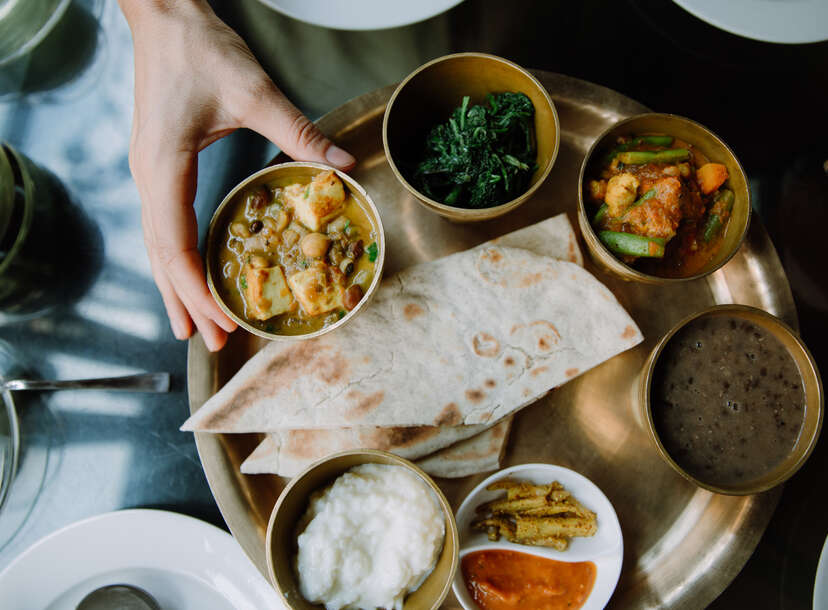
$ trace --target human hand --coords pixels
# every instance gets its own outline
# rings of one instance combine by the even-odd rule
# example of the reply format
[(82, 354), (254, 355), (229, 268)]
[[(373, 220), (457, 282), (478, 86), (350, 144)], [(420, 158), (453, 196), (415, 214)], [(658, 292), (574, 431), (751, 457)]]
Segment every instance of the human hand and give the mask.
[(135, 57), (135, 104), (129, 158), (130, 167), (141, 197), (143, 233), (155, 283), (160, 290), (175, 337), (185, 339), (192, 335), (195, 325), (210, 350), (219, 350), (236, 326), (218, 307), (208, 289), (202, 261), (197, 248), (198, 232), (193, 204), (196, 188), (198, 151), (242, 126), (263, 134), (293, 159), (323, 162), (347, 171), (356, 163), (353, 156), (332, 144), (282, 93), (262, 69), (243, 40), (214, 14), (205, 0), (119, 0), (132, 31)]

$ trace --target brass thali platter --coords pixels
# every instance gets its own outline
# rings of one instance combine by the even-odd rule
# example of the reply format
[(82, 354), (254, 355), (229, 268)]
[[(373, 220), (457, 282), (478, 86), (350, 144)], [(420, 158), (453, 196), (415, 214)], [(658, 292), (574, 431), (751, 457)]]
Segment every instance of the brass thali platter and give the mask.
[[(653, 346), (679, 319), (714, 304), (741, 303), (765, 309), (798, 329), (796, 312), (787, 280), (773, 245), (756, 215), (738, 255), (709, 277), (666, 287), (624, 282), (604, 274), (586, 259), (586, 267), (608, 286), (640, 326), (645, 342), (573, 380), (516, 415), (503, 465), (543, 461), (571, 468), (590, 478), (603, 490), (617, 511), (624, 537), (624, 567), (610, 608), (702, 608), (719, 595), (739, 572), (757, 544), (781, 495), (781, 488), (753, 496), (722, 496), (697, 488), (673, 471), (659, 456), (636, 413), (633, 402), (635, 378)], [(455, 225), (426, 210), (397, 182), (385, 158), (380, 136), (384, 108), (395, 87), (387, 87), (359, 97), (334, 110), (319, 121), (321, 129), (360, 160), (351, 174), (371, 195), (381, 213), (387, 237), (386, 277), (407, 266), (462, 250), (565, 211), (576, 228), (577, 182), (580, 165), (589, 146), (606, 127), (627, 116), (648, 111), (644, 106), (609, 89), (554, 73), (534, 72), (554, 99), (560, 119), (561, 139), (557, 161), (544, 185), (531, 200), (509, 215), (481, 223)], [(259, 570), (266, 575), (265, 534), (269, 515), (285, 481), (273, 475), (240, 475), (239, 466), (259, 442), (260, 434), (218, 435), (196, 432), (196, 442), (209, 484), (230, 530)], [(198, 335), (190, 341), (188, 353), (189, 406), (193, 413), (261, 347), (264, 341), (241, 331), (232, 334), (225, 350), (211, 355)], [(485, 474), (455, 480), (436, 479), (455, 509)], [(460, 608), (452, 595), (443, 607)]]

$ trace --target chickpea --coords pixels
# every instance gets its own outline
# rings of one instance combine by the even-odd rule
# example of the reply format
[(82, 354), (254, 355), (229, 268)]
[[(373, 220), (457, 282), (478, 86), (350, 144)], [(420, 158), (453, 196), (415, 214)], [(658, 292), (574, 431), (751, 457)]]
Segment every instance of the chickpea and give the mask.
[(321, 258), (326, 254), (330, 244), (329, 238), (325, 235), (321, 233), (311, 233), (302, 238), (300, 245), (303, 252), (307, 257), (314, 258)]
[(285, 245), (289, 248), (296, 244), (299, 239), (299, 233), (291, 229), (288, 229), (283, 232), (282, 237)]
[(343, 274), (348, 275), (353, 272), (354, 268), (354, 264), (353, 260), (349, 258), (344, 258), (339, 265), (339, 269)]
[(275, 229), (277, 232), (281, 232), (287, 227), (291, 220), (290, 215), (286, 210), (280, 210), (276, 224)]
[(253, 220), (255, 221), (251, 222), (249, 228), (250, 232), (255, 234), (260, 232), (262, 229), (264, 225), (262, 221), (260, 220)]
[(236, 255), (241, 256), (244, 250), (244, 246), (243, 242), (238, 239), (230, 239), (227, 245), (228, 249), (235, 253)]
[(341, 215), (329, 223), (327, 229), (328, 233), (338, 233), (343, 231), (348, 221), (347, 217)]
[(265, 216), (262, 221), (265, 228), (269, 229), (270, 232), (275, 233), (279, 232), (280, 230), (275, 219), (269, 216)]
[(364, 294), (362, 288), (358, 285), (353, 285), (347, 289), (343, 297), (343, 304), (348, 311), (353, 310), (361, 300)]
[(233, 236), (241, 238), (249, 238), (251, 235), (249, 228), (245, 223), (239, 221), (235, 221), (230, 226), (230, 232)]

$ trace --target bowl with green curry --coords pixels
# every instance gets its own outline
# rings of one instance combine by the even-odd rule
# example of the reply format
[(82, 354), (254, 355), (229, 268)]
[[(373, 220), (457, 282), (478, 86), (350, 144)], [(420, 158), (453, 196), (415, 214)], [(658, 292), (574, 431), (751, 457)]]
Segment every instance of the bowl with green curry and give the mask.
[(604, 269), (627, 280), (655, 284), (663, 284), (700, 278), (720, 268), (737, 252), (747, 231), (751, 210), (749, 189), (745, 173), (733, 152), (718, 136), (698, 123), (676, 115), (649, 113), (622, 120), (600, 135), (586, 154), (579, 176), (579, 224), (592, 258)]
[(232, 319), (251, 333), (272, 340), (295, 340), (312, 338), (331, 331), (346, 323), (365, 307), (380, 283), (385, 253), (383, 228), (377, 208), (363, 188), (346, 174), (322, 164), (303, 162), (291, 162), (268, 167), (250, 176), (230, 191), (216, 210), (210, 224), (207, 240), (207, 277), (210, 290), (221, 309)]

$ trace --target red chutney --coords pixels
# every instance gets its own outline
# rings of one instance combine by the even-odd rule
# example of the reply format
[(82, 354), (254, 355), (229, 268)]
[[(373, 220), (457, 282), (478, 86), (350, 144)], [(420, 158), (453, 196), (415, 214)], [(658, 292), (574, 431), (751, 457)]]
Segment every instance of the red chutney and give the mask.
[(562, 562), (513, 551), (490, 550), (471, 553), (463, 558), (461, 565), (462, 573), (469, 593), (482, 610), (513, 610), (519, 608), (541, 610), (578, 609), (584, 604), (592, 590), (596, 576), (596, 565), (592, 562)]

